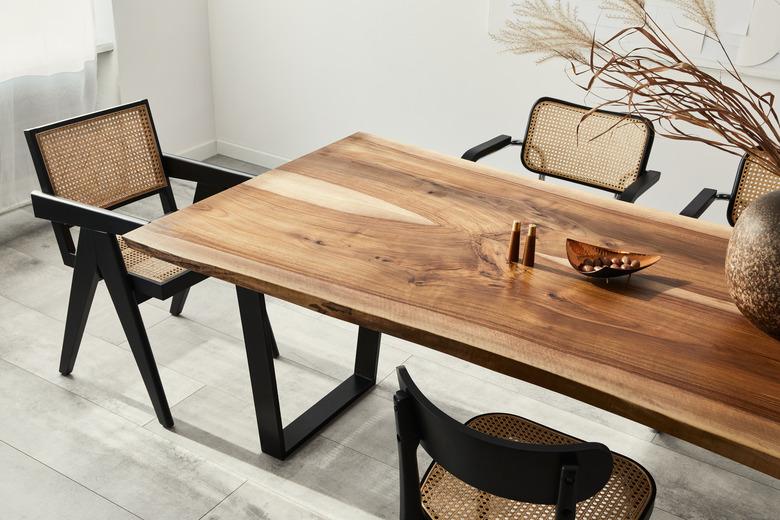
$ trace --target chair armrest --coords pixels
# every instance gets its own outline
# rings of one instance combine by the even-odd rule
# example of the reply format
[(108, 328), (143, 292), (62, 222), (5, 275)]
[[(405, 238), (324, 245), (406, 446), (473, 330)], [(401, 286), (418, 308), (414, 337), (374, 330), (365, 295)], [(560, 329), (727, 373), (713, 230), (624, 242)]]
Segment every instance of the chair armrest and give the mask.
[(33, 210), (36, 217), (48, 220), (52, 222), (89, 229), (115, 235), (120, 235), (147, 224), (144, 220), (88, 205), (53, 195), (43, 193), (39, 191), (33, 191), (31, 195)]
[(163, 154), (163, 165), (166, 175), (171, 178), (176, 178), (197, 183), (195, 195), (193, 202), (197, 202), (253, 178), (253, 176), (242, 172), (205, 163), (170, 154)]
[(464, 153), (461, 158), (467, 160), (475, 162), (482, 158), (495, 152), (513, 143), (510, 135), (500, 135), (474, 147)]
[(705, 188), (680, 212), (680, 215), (687, 216), (693, 218), (699, 218), (709, 207), (716, 199), (723, 198), (728, 198), (728, 196), (719, 196), (715, 189)]
[(647, 170), (642, 174), (630, 185), (621, 193), (616, 198), (620, 200), (633, 203), (644, 193), (660, 180), (661, 172), (651, 170)]

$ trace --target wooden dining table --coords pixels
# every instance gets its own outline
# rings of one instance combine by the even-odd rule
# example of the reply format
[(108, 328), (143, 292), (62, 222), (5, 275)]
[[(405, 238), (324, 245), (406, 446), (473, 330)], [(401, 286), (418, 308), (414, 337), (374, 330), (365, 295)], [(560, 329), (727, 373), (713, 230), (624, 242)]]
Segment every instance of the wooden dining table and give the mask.
[[(742, 316), (728, 295), (723, 266), (731, 228), (654, 210), (515, 174), (358, 132), (210, 198), (156, 220), (123, 236), (130, 246), (166, 261), (236, 284), (238, 294), (262, 449), (279, 459), (287, 456), (375, 383), (381, 333), (387, 333), (561, 393), (694, 443), (775, 477), (780, 477), (780, 343), (761, 333)], [(270, 324), (263, 317), (264, 293), (360, 326), (354, 374), (288, 426), (282, 426), (276, 385)], [(567, 263), (565, 247), (567, 237), (613, 249), (662, 255), (661, 262), (631, 277), (605, 281), (586, 278)], [(506, 262), (507, 244), (513, 220), (537, 224), (536, 264), (531, 268)]]

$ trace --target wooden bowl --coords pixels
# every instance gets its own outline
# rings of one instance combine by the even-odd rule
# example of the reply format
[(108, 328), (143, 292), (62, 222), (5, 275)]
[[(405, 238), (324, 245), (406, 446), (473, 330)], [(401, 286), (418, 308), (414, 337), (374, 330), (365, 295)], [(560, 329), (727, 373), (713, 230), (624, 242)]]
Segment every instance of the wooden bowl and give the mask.
[[(573, 268), (579, 273), (585, 276), (596, 278), (609, 278), (630, 275), (646, 268), (654, 264), (662, 258), (657, 255), (649, 255), (631, 252), (611, 250), (598, 246), (581, 242), (571, 239), (567, 239), (566, 244), (567, 257)], [(633, 260), (639, 260), (640, 264), (638, 268), (627, 270), (604, 267), (597, 271), (586, 272), (581, 270), (580, 267), (587, 258), (593, 259), (605, 257), (616, 257), (628, 256)]]

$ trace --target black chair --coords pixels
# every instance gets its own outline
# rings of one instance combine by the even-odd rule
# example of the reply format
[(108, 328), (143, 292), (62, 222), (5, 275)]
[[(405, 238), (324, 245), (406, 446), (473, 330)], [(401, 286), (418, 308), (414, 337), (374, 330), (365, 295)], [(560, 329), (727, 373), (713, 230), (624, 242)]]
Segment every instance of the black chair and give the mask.
[(536, 102), (531, 112), (524, 140), (513, 140), (509, 135), (500, 135), (465, 152), (461, 158), (475, 162), (482, 158), (510, 145), (522, 146), (521, 160), (525, 168), (537, 174), (542, 181), (547, 175), (612, 192), (617, 199), (633, 203), (660, 179), (660, 172), (645, 170), (654, 139), (654, 131), (651, 123), (642, 117), (601, 110), (594, 111), (590, 108), (551, 98), (545, 97)]
[[(138, 305), (150, 298), (165, 299), (172, 297), (170, 312), (175, 316), (181, 313), (190, 287), (207, 277), (129, 248), (120, 236), (145, 224), (144, 220), (110, 211), (126, 204), (159, 194), (164, 214), (177, 210), (169, 178), (177, 178), (197, 183), (194, 198), (195, 202), (252, 178), (244, 173), (161, 153), (147, 100), (143, 100), (24, 131), (43, 193), (35, 191), (31, 196), (35, 216), (51, 221), (63, 262), (74, 268), (59, 370), (64, 375), (72, 373), (98, 282), (104, 279), (160, 424), (171, 427), (173, 422)], [(71, 227), (80, 227), (77, 248), (71, 234)]]
[[(656, 487), (651, 475), (636, 462), (610, 451), (602, 444), (582, 441), (515, 415), (494, 413), (474, 417), (464, 425), (449, 417), (426, 398), (411, 379), (405, 367), (396, 369), (400, 387), (394, 398), (401, 485), (401, 520), (440, 519), (563, 520), (576, 519), (623, 520), (647, 520), (652, 513)], [(417, 449), (419, 445), (434, 459), (420, 482), (417, 464)]]
[(751, 156), (746, 154), (742, 157), (731, 193), (719, 193), (716, 189), (705, 188), (686, 206), (680, 214), (688, 217), (699, 218), (711, 205), (716, 200), (728, 200), (727, 219), (730, 225), (734, 226), (742, 212), (757, 198), (772, 191), (780, 190), (780, 176), (774, 174), (765, 168), (761, 163)]

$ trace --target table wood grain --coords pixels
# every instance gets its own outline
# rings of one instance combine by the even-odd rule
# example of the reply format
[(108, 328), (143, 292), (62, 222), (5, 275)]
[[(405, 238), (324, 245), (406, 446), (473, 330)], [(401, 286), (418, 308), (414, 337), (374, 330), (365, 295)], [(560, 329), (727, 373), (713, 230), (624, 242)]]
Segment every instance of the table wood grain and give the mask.
[[(557, 186), (365, 134), (360, 132), (125, 235), (130, 246), (173, 263), (376, 330), (389, 333), (570, 396), (679, 437), (780, 478), (780, 343), (762, 334), (741, 315), (727, 294), (723, 264), (731, 229)], [(574, 272), (565, 258), (566, 237), (615, 248), (663, 255), (657, 264), (627, 280), (593, 281)], [(538, 224), (537, 258), (533, 269), (507, 264), (504, 256), (513, 219)]]

